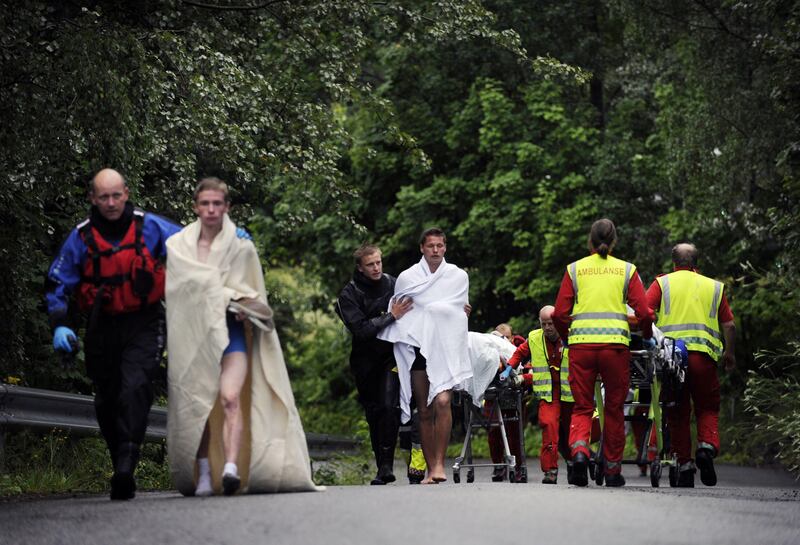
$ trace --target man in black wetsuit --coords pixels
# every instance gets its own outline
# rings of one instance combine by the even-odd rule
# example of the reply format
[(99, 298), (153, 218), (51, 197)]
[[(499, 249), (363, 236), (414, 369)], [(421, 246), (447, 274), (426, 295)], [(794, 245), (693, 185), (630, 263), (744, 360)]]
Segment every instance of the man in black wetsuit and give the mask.
[(355, 378), (359, 401), (364, 409), (370, 432), (371, 443), (378, 469), (376, 478), (371, 481), (371, 485), (381, 485), (395, 481), (393, 470), (394, 454), (399, 428), (399, 385), (392, 343), (375, 338), (379, 331), (408, 312), (412, 306), (412, 300), (393, 301), (390, 308), (389, 303), (394, 293), (395, 277), (382, 272), (381, 250), (376, 245), (364, 244), (354, 252), (356, 269), (350, 282), (342, 289), (337, 304), (337, 312), (353, 336), (350, 363)]

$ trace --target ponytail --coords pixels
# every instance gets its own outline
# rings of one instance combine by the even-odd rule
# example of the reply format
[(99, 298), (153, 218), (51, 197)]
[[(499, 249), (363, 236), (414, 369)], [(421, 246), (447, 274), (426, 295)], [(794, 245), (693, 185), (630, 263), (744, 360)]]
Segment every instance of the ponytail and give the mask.
[(616, 230), (612, 221), (605, 218), (594, 222), (591, 228), (589, 239), (590, 249), (593, 250), (603, 258), (607, 258), (614, 246), (617, 240)]

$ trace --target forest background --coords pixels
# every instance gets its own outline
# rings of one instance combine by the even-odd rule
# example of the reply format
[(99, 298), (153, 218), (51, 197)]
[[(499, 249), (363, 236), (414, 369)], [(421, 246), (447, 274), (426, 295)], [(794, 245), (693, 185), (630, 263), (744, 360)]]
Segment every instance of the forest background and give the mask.
[(348, 367), (349, 337), (331, 307), (353, 270), (352, 252), (362, 241), (378, 242), (383, 249), (385, 271), (396, 274), (419, 259), (417, 238), (422, 229), (436, 224), (448, 233), (448, 260), (470, 272), (471, 330), (484, 331), (505, 320), (523, 334), (535, 326), (539, 307), (553, 302), (566, 264), (586, 254), (587, 229), (596, 218), (610, 217), (618, 227), (617, 256), (636, 264), (645, 284), (671, 269), (670, 248), (679, 241), (693, 241), (701, 251), (700, 271), (724, 282), (737, 321), (737, 370), (723, 375), (723, 449), (730, 459), (747, 463), (781, 462), (796, 471), (800, 462), (800, 291), (800, 118), (800, 2), (707, 0), (448, 1), (285, 0), (187, 1), (0, 1), (0, 180), (0, 315), (0, 378), (33, 387), (91, 393), (81, 366), (65, 371), (54, 353), (43, 305), (44, 275), (62, 240), (87, 211), (86, 182), (96, 169), (109, 165), (126, 175), (135, 204), (184, 223), (191, 221), (190, 192), (199, 175), (219, 175), (234, 187), (234, 220), (250, 229), (259, 248), (298, 404), (307, 431), (350, 434), (363, 425)]

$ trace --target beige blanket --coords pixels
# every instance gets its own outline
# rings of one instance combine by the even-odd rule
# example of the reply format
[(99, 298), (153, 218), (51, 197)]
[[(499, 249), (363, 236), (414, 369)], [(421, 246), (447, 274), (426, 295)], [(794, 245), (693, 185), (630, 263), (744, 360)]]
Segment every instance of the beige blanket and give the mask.
[[(224, 463), (221, 443), (222, 429), (222, 412), (218, 398), (221, 356), (229, 341), (226, 323), (226, 307), (231, 300), (243, 297), (257, 297), (266, 301), (262, 268), (252, 241), (237, 239), (233, 222), (226, 215), (223, 228), (214, 240), (206, 264), (197, 261), (197, 246), (201, 223), (195, 222), (168, 239), (166, 294), (168, 334), (168, 367), (169, 389), (168, 418), (168, 443), (170, 467), (175, 486), (184, 495), (194, 495), (196, 474), (195, 458), (206, 420), (210, 418), (211, 446), (209, 454), (215, 491), (220, 492), (222, 467)], [(242, 491), (253, 493), (314, 490), (305, 435), (296, 407), (278, 337), (274, 330), (267, 333), (247, 323), (249, 372), (242, 396), (245, 427), (238, 465), (242, 479)]]

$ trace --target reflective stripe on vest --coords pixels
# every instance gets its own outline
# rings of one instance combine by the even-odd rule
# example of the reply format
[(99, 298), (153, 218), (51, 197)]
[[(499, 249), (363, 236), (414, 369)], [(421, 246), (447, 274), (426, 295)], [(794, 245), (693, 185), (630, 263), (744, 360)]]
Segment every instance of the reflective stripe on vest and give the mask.
[[(530, 332), (528, 338), (528, 344), (531, 356), (531, 368), (533, 392), (535, 397), (551, 403), (553, 389), (552, 378), (544, 333), (543, 329), (537, 329)], [(574, 400), (568, 381), (569, 371), (569, 349), (564, 346), (561, 356), (561, 363), (559, 368), (560, 400), (566, 402), (573, 402)]]
[(719, 308), (722, 300), (724, 285), (719, 282), (689, 270), (680, 270), (657, 278), (662, 291), (662, 296), (656, 324), (666, 334), (670, 337), (683, 340), (689, 350), (708, 354), (714, 361), (718, 361), (722, 353), (723, 344), (718, 319)]
[(597, 254), (593, 254), (570, 264), (567, 269), (571, 279), (575, 295), (568, 341), (569, 345), (586, 343), (619, 344), (629, 345), (630, 336), (626, 308), (627, 296), (631, 279), (636, 270), (633, 264), (608, 256), (604, 258)]

